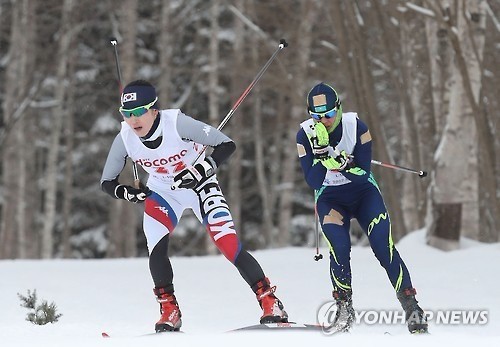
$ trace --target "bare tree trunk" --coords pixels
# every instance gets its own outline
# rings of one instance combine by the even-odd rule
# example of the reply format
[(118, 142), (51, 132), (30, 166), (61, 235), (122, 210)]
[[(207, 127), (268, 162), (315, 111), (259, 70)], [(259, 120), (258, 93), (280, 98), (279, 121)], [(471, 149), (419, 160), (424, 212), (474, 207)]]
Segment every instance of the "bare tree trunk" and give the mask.
[[(29, 248), (32, 231), (31, 227), (34, 220), (33, 214), (29, 212), (28, 206), (33, 205), (33, 201), (27, 201), (23, 197), (28, 196), (27, 192), (32, 184), (30, 180), (30, 153), (32, 154), (32, 147), (26, 140), (26, 136), (33, 135), (32, 131), (33, 127), (32, 123), (26, 121), (26, 116), (20, 118), (17, 126), (19, 130), (16, 133), (17, 150), (16, 157), (18, 160), (19, 170), (17, 174), (17, 183), (11, 182), (17, 188), (16, 193), (20, 196), (16, 200), (18, 205), (16, 217), (17, 223), (17, 258), (27, 258), (29, 254)], [(21, 74), (17, 76), (21, 84), (20, 95), (27, 95), (30, 87), (35, 58), (32, 45), (28, 42), (34, 37), (35, 28), (32, 22), (34, 18), (34, 5), (27, 2), (23, 2), (23, 14), (21, 18), (21, 24), (24, 38), (21, 51), (25, 53), (20, 58)], [(32, 114), (29, 108), (25, 111), (28, 116)]]
[[(478, 105), (481, 86), (482, 62), (484, 43), (484, 2), (470, 3), (458, 0), (455, 14), (444, 1), (437, 5), (427, 2), (429, 5), (434, 7), (439, 23), (445, 27), (453, 49), (455, 53), (454, 82), (451, 92), (449, 117), (436, 155), (436, 168), (433, 185), (431, 210), (429, 214), (429, 243), (444, 249), (457, 248), (460, 235), (466, 235), (490, 241), (497, 241), (498, 235), (495, 224), (498, 214), (498, 204), (495, 195), (490, 193), (496, 191), (494, 141), (482, 112)], [(478, 157), (482, 153), (489, 163), (484, 162), (481, 171), (481, 183), (486, 189), (479, 204), (479, 189)], [(470, 14), (476, 14), (478, 20), (474, 21), (475, 17)], [(470, 29), (474, 34), (470, 37)]]
[[(16, 140), (18, 144), (16, 154), (18, 160), (19, 170), (17, 176), (17, 183), (12, 182), (17, 186), (17, 192), (20, 197), (24, 197), (28, 195), (26, 194), (27, 188), (26, 186), (27, 182), (27, 146), (24, 138), (25, 134), (23, 131), (16, 132), (17, 138)], [(17, 246), (17, 254), (16, 258), (20, 258), (22, 259), (27, 257), (27, 242), (28, 244), (26, 225), (26, 202), (24, 198), (18, 198), (18, 202), (16, 218), (17, 222), (17, 235), (18, 239)], [(24, 118), (19, 121), (18, 126), (22, 129), (27, 125)]]
[[(228, 198), (230, 205), (232, 214), (236, 229), (242, 237), (245, 230), (242, 230), (243, 221), (242, 220), (242, 194), (241, 190), (242, 180), (242, 162), (244, 149), (243, 142), (244, 118), (242, 114), (237, 114), (231, 119), (230, 126), (230, 136), (235, 143), (237, 148), (229, 163), (228, 186), (229, 184)], [(245, 65), (244, 42), (243, 38), (245, 33), (243, 24), (240, 20), (236, 20), (234, 30), (236, 40), (234, 41), (233, 52), (234, 68), (231, 73), (231, 103), (235, 102), (245, 88), (242, 79), (241, 72), (246, 70)], [(244, 4), (243, 0), (238, 0), (235, 5), (240, 11), (244, 11)]]
[[(392, 162), (384, 129), (380, 121), (381, 117), (378, 113), (375, 98), (375, 90), (373, 77), (369, 68), (370, 63), (366, 49), (367, 43), (361, 27), (351, 25), (357, 22), (359, 14), (356, 2), (351, 2), (347, 3), (343, 6), (341, 1), (337, 0), (336, 4), (341, 8), (345, 7), (345, 12), (342, 17), (340, 12), (334, 8), (332, 12), (336, 25), (339, 29), (340, 35), (349, 42), (348, 49), (344, 54), (343, 61), (350, 65), (348, 69), (351, 73), (353, 89), (358, 100), (357, 104), (360, 105), (360, 118), (364, 120), (368, 125), (373, 136), (373, 151), (374, 157), (378, 160), (386, 162)], [(394, 170), (385, 170), (380, 172), (382, 177), (379, 183), (382, 191), (385, 192), (384, 198), (391, 217), (392, 229), (392, 234), (395, 240), (397, 240), (406, 234), (406, 229), (403, 221), (397, 177)]]
[[(395, 2), (382, 10), (380, 2), (373, 2), (377, 13), (378, 24), (382, 29), (382, 38), (385, 56), (390, 67), (389, 75), (398, 96), (400, 108), (402, 129), (401, 133), (402, 151), (395, 157), (407, 159), (400, 163), (409, 167), (422, 168), (422, 152), (432, 158), (434, 143), (432, 136), (434, 132), (432, 101), (428, 84), (429, 80), (428, 57), (426, 49), (425, 34), (417, 29), (423, 27), (424, 19), (409, 12), (402, 13), (395, 7), (400, 6)], [(426, 199), (424, 197), (428, 181), (420, 179), (412, 175), (402, 175), (403, 192), (401, 199), (403, 218), (407, 230), (414, 230), (421, 227), (424, 223)], [(392, 16), (399, 16), (400, 30), (394, 36), (394, 31), (386, 26)], [(422, 141), (421, 137), (428, 134), (427, 141)], [(420, 147), (428, 150), (421, 152)], [(399, 41), (399, 45), (390, 44)], [(421, 136), (420, 128), (424, 129)], [(402, 59), (396, 60), (399, 55)]]
[(9, 53), (10, 58), (6, 67), (6, 80), (5, 85), (10, 87), (5, 90), (3, 106), (3, 122), (5, 134), (4, 140), (1, 147), (2, 153), (2, 170), (3, 168), (2, 178), (3, 196), (0, 241), (0, 258), (14, 258), (16, 255), (16, 238), (17, 222), (15, 218), (19, 196), (15, 194), (17, 181), (16, 178), (19, 165), (16, 156), (16, 146), (18, 137), (15, 132), (22, 132), (22, 128), (12, 127), (7, 130), (7, 125), (12, 121), (11, 117), (15, 110), (15, 105), (21, 100), (18, 92), (21, 87), (22, 80), (18, 78), (21, 69), (22, 45), (22, 17), (25, 13), (23, 10), (23, 3), (19, 1), (12, 4), (12, 12), (11, 16), (12, 20)]
[[(30, 197), (28, 198), (20, 199), (24, 201), (23, 205), (24, 209), (23, 216), (26, 239), (23, 241), (20, 237), (19, 242), (21, 244), (20, 248), (24, 248), (24, 257), (29, 258), (35, 258), (39, 256), (39, 227), (41, 224), (39, 220), (39, 214), (41, 210), (41, 205), (40, 192), (38, 186), (39, 180), (38, 172), (33, 165), (36, 161), (36, 155), (37, 147), (33, 145), (34, 141), (26, 141), (26, 139), (38, 139), (40, 135), (38, 128), (40, 124), (39, 120), (34, 119), (35, 111), (30, 107), (26, 112), (23, 118), (26, 120), (23, 126), (25, 133), (25, 138), (23, 139), (24, 147), (24, 153), (26, 165), (25, 171), (23, 179), (25, 183), (24, 193), (20, 193), (20, 197)], [(35, 63), (35, 58), (32, 53), (29, 64), (30, 66), (29, 70), (33, 75)], [(35, 12), (33, 11), (33, 17)]]
[(219, 44), (218, 43), (219, 26), (218, 22), (219, 16), (219, 0), (213, 0), (211, 3), (211, 33), (209, 43), (209, 51), (210, 67), (208, 75), (208, 98), (209, 122), (212, 126), (217, 127), (219, 122), (219, 118), (218, 77)]
[[(110, 244), (107, 254), (108, 257), (133, 257), (137, 255), (137, 235), (139, 220), (139, 212), (136, 205), (122, 200), (114, 200), (111, 206), (109, 220), (110, 218), (109, 233)], [(136, 71), (136, 49), (137, 27), (138, 16), (137, 14), (138, 0), (126, 0), (122, 7), (123, 11), (120, 21), (120, 28), (123, 32), (123, 41), (121, 47), (120, 55), (121, 59), (120, 63), (123, 74), (123, 87), (135, 79)], [(133, 181), (131, 165), (127, 164), (120, 176), (120, 180), (126, 184)], [(116, 99), (118, 104), (119, 98)]]
[[(74, 108), (73, 110), (75, 92), (74, 87), (74, 83), (70, 82), (67, 89), (67, 98), (66, 115), (64, 131), (65, 142), (66, 146), (65, 151), (65, 162), (64, 189), (62, 213), (63, 228), (61, 238), (60, 248), (59, 252), (63, 258), (71, 258), (71, 247), (70, 240), (72, 228), (71, 222), (72, 212), (73, 189), (74, 179), (73, 161), (74, 145)], [(75, 69), (73, 49), (72, 48), (70, 55), (69, 68), (68, 66), (69, 76), (74, 75), (74, 67)]]
[[(257, 88), (254, 98), (253, 127), (256, 175), (258, 190), (261, 202), (262, 216), (262, 236), (266, 245), (272, 245), (273, 240), (272, 236), (274, 232), (275, 226), (273, 221), (274, 209), (273, 203), (274, 187), (270, 187), (269, 175), (266, 175), (266, 166), (269, 162), (269, 158), (265, 156), (264, 151), (266, 147), (265, 144), (265, 138), (263, 132), (262, 117), (263, 117), (261, 108), (262, 104), (260, 95)], [(253, 56), (257, 56), (257, 52), (256, 45), (252, 45), (251, 51)]]
[[(124, 81), (130, 82), (132, 80), (136, 79), (137, 68), (136, 57), (137, 56), (136, 49), (138, 13), (138, 0), (127, 0), (124, 15), (125, 22), (121, 23), (124, 37), (123, 62), (124, 60), (123, 75)], [(137, 256), (137, 249), (138, 229), (141, 220), (140, 217), (143, 208), (139, 208), (135, 205), (124, 201), (121, 218), (120, 233), (122, 234), (123, 248), (123, 256), (129, 257), (133, 257)], [(131, 164), (126, 173), (125, 177), (129, 176), (132, 182), (132, 175)]]
[(30, 113), (28, 106), (33, 94), (32, 81), (35, 56), (32, 43), (35, 30), (33, 18), (34, 12), (34, 4), (29, 1), (19, 1), (12, 4), (11, 16), (12, 20), (9, 53), (6, 69), (5, 88), (3, 111), (4, 116), (1, 142), (2, 160), (3, 200), (1, 212), (0, 247), (0, 258), (6, 258), (25, 257), (29, 256), (30, 244), (37, 244), (34, 239), (32, 243), (30, 233), (33, 224), (34, 216), (27, 213), (28, 204), (25, 200), (25, 195), (33, 185), (28, 182), (31, 149), (26, 142), (26, 134), (30, 135), (31, 125), (23, 122), (22, 117)]
[(121, 67), (123, 74), (123, 87), (131, 81), (136, 79), (136, 61), (137, 49), (136, 45), (138, 20), (138, 0), (125, 0), (123, 4), (120, 22), (120, 29), (123, 34), (122, 50), (120, 55), (121, 61)]
[(161, 27), (159, 43), (159, 62), (161, 74), (161, 78), (158, 84), (158, 94), (161, 108), (169, 108), (168, 105), (172, 102), (170, 88), (173, 76), (172, 69), (173, 43), (173, 25), (171, 24), (173, 20), (173, 14), (171, 8), (171, 0), (163, 0), (161, 6)]
[(58, 103), (54, 110), (54, 115), (52, 123), (52, 130), (48, 152), (45, 186), (46, 187), (45, 200), (44, 223), (42, 233), (42, 241), (41, 256), (46, 259), (52, 258), (54, 246), (53, 236), (56, 214), (56, 203), (58, 167), (58, 159), (63, 118), (65, 111), (65, 99), (67, 84), (67, 68), (69, 52), (69, 47), (72, 39), (71, 20), (71, 15), (73, 7), (73, 0), (65, 0), (63, 5), (61, 29), (62, 35), (59, 43), (58, 56), (59, 60), (58, 64), (57, 75), (56, 99)]
[[(209, 89), (208, 94), (209, 124), (217, 128), (220, 122), (219, 107), (219, 95), (218, 91), (219, 87), (218, 82), (219, 73), (218, 69), (219, 53), (219, 44), (218, 40), (219, 30), (219, 23), (218, 25), (219, 16), (220, 0), (213, 0), (211, 3), (210, 13), (211, 11), (211, 22), (210, 26), (211, 32), (209, 44), (209, 53), (210, 67), (208, 75), (208, 83)], [(205, 249), (207, 254), (217, 254), (217, 249), (214, 243), (210, 237), (208, 237), (204, 239), (205, 241)]]
[[(259, 239), (266, 246), (272, 246), (274, 241), (275, 227), (274, 221), (277, 183), (279, 182), (281, 171), (280, 164), (270, 158), (276, 158), (276, 149), (275, 142), (278, 144), (279, 140), (266, 134), (266, 129), (269, 133), (269, 127), (275, 127), (276, 125), (263, 121), (262, 102), (262, 96), (261, 91), (264, 85), (261, 83), (252, 90), (251, 101), (251, 110), (247, 111), (247, 114), (251, 114), (252, 124), (252, 134), (251, 141), (253, 142), (255, 175), (256, 183), (261, 215)], [(250, 58), (253, 74), (256, 74), (262, 66), (262, 56), (259, 54), (262, 38), (252, 32), (249, 42), (249, 52), (245, 55), (243, 49), (236, 53), (242, 64), (244, 64), (244, 55)], [(256, 1), (246, 2), (249, 17), (256, 18), (259, 16)], [(240, 81), (240, 88), (242, 92), (245, 87)], [(244, 13), (242, 7), (238, 7), (239, 11)], [(241, 65), (241, 70), (245, 72), (245, 67)], [(241, 132), (243, 126), (235, 125), (239, 127)], [(277, 112), (278, 118), (282, 112)], [(276, 123), (281, 124), (278, 120)]]
[(457, 35), (452, 35), (452, 42), (458, 57), (458, 64), (461, 76), (465, 83), (465, 91), (470, 104), (475, 126), (477, 130), (478, 142), (477, 149), (478, 164), (476, 169), (478, 176), (478, 195), (479, 215), (477, 239), (484, 242), (499, 242), (500, 224), (498, 217), (500, 213), (500, 205), (498, 197), (498, 186), (496, 178), (498, 174), (495, 150), (495, 136), (487, 116), (482, 110), (485, 102), (478, 97), (481, 95), (485, 39), (486, 21), (485, 0), (472, 2), (464, 1), (459, 20), (465, 21), (462, 41)]
[(290, 112), (288, 123), (296, 126), (285, 127), (282, 145), (283, 146), (282, 161), (282, 176), (279, 213), (279, 228), (276, 243), (279, 246), (285, 246), (289, 244), (289, 239), (295, 187), (295, 178), (298, 166), (297, 153), (288, 148), (296, 148), (296, 135), (298, 128), (304, 114), (304, 97), (308, 88), (303, 83), (307, 74), (312, 42), (312, 28), (319, 9), (316, 2), (310, 1), (305, 1), (301, 3), (300, 13), (304, 16), (294, 35), (301, 38), (297, 40), (296, 59), (294, 66), (295, 73), (292, 80), (285, 89), (289, 91), (291, 98), (289, 102)]
[[(428, 44), (431, 67), (432, 89), (436, 129), (436, 137), (439, 141), (443, 136), (449, 117), (450, 93), (451, 87), (454, 83), (453, 74), (453, 53), (447, 37), (447, 30), (445, 26), (432, 18), (426, 20), (426, 32)], [(438, 189), (434, 174), (432, 173), (430, 178), (431, 180), (428, 192), (428, 196), (426, 226), (428, 230), (428, 243), (435, 246), (442, 243), (448, 244), (444, 248), (457, 248), (457, 239), (458, 227), (454, 228), (454, 225), (443, 226), (438, 228), (436, 221), (438, 211), (435, 210), (434, 196)], [(435, 167), (434, 159), (431, 166)], [(441, 217), (441, 221), (447, 220)], [(447, 211), (439, 212), (441, 214)]]

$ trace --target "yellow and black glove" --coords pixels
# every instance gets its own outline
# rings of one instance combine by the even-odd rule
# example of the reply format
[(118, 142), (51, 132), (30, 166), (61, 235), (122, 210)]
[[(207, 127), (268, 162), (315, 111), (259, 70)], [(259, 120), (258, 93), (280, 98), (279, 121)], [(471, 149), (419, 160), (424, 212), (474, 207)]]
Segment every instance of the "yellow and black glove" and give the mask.
[(328, 150), (329, 144), (329, 138), (328, 133), (325, 127), (322, 123), (316, 123), (315, 126), (316, 137), (312, 137), (312, 151), (314, 155), (315, 159), (322, 160), (326, 160), (329, 156)]
[(326, 159), (320, 161), (328, 170), (333, 170), (340, 171), (344, 170), (347, 166), (349, 159), (347, 153), (344, 151), (340, 152), (335, 158), (330, 156)]
[(329, 136), (328, 132), (326, 128), (323, 124), (319, 122), (315, 124), (316, 137), (312, 139), (312, 148), (315, 158), (319, 160), (328, 170), (334, 170), (341, 171), (345, 169), (348, 163), (349, 159), (347, 153), (344, 151), (341, 152), (335, 157), (330, 156), (328, 151), (329, 147)]

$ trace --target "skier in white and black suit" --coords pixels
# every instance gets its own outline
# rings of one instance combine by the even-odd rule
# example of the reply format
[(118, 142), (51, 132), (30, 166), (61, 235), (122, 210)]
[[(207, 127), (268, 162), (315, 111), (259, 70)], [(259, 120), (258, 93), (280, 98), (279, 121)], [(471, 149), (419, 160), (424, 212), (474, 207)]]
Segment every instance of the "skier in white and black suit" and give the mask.
[[(169, 234), (173, 232), (184, 209), (190, 208), (205, 227), (212, 240), (227, 259), (231, 261), (254, 292), (263, 311), (260, 323), (287, 322), (287, 315), (280, 300), (274, 294), (276, 287), (271, 285), (259, 264), (242, 246), (235, 229), (231, 214), (214, 172), (235, 150), (235, 143), (220, 131), (183, 113), (178, 109), (159, 109), (156, 89), (148, 82), (140, 80), (129, 83), (122, 92), (120, 112), (124, 118), (120, 133), (116, 136), (108, 155), (101, 179), (101, 188), (112, 197), (145, 204), (143, 226), (149, 251), (149, 265), (154, 284), (154, 292), (160, 305), (161, 316), (155, 327), (156, 332), (178, 330), (181, 326), (181, 313), (174, 292), (172, 267), (168, 255)], [(119, 183), (119, 177), (128, 156), (137, 164), (142, 166), (149, 176), (146, 186), (142, 185), (138, 188)], [(204, 145), (214, 147), (211, 156), (201, 155), (196, 164), (192, 164), (202, 150)]]

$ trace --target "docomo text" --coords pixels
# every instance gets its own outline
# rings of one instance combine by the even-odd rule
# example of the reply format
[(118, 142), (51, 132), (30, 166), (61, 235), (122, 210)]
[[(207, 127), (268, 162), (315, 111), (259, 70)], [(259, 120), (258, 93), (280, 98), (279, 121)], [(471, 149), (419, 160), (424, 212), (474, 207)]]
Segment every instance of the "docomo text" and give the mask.
[(165, 166), (165, 165), (179, 161), (186, 155), (187, 151), (188, 150), (183, 150), (179, 153), (171, 156), (167, 158), (160, 158), (152, 160), (152, 161), (148, 159), (136, 159), (135, 163), (144, 167), (156, 167)]

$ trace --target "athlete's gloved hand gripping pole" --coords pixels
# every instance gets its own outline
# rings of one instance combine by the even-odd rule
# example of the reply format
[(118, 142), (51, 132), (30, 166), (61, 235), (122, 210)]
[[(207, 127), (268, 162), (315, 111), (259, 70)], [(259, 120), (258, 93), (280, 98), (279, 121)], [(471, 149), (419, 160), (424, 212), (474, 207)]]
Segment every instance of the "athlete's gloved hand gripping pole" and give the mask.
[[(202, 162), (195, 165), (199, 159), (206, 150), (208, 146), (204, 146), (190, 167), (187, 168), (174, 177), (174, 183), (172, 186), (172, 190), (179, 188), (187, 188), (194, 189), (210, 177), (215, 174), (215, 163), (208, 157)], [(277, 49), (258, 73), (254, 79), (241, 95), (217, 128), (217, 130), (221, 130), (225, 126), (239, 106), (257, 83), (281, 50), (288, 46), (288, 44), (285, 39), (281, 39)]]
[[(337, 148), (333, 148), (329, 145), (328, 132), (322, 123), (315, 123), (316, 137), (312, 139), (312, 150), (316, 159), (320, 160), (323, 165), (328, 169), (340, 171), (344, 170), (347, 166), (350, 159), (354, 159), (354, 155), (349, 155), (344, 151), (340, 152)], [(377, 165), (384, 167), (411, 173), (417, 174), (422, 178), (427, 176), (427, 172), (422, 170), (417, 170), (408, 168), (394, 164), (385, 163), (375, 160), (371, 160), (371, 163)]]
[(126, 200), (135, 203), (141, 203), (145, 201), (147, 197), (151, 195), (152, 191), (146, 186), (139, 182), (139, 187), (137, 188), (127, 185), (118, 185), (115, 189), (114, 193), (116, 198)]

